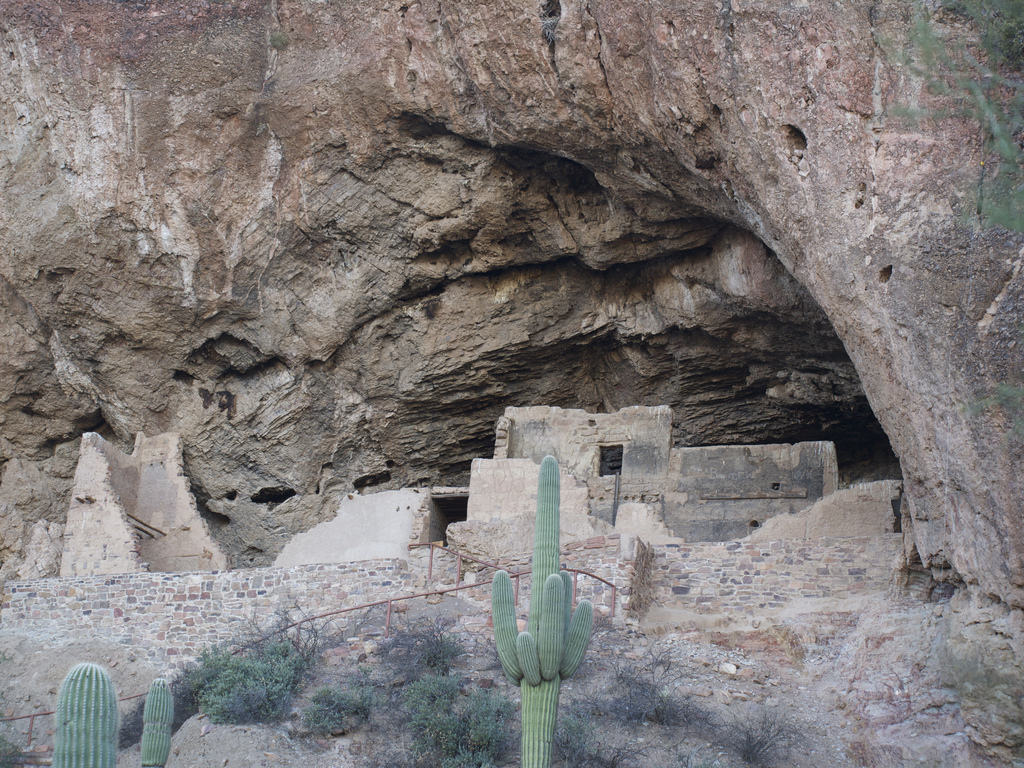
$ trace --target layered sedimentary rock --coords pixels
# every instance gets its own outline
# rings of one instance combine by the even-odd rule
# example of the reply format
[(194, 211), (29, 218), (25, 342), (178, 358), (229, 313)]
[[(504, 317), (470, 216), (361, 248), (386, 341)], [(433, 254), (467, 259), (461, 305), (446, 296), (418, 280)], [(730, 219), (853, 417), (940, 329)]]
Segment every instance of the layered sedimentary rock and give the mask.
[[(92, 429), (127, 447), (136, 433), (179, 432), (192, 486), (237, 564), (268, 562), (290, 534), (332, 516), (339, 494), (357, 488), (461, 482), (473, 456), (489, 455), (493, 421), (506, 405), (548, 404), (599, 410), (663, 402), (677, 410), (677, 445), (833, 439), (850, 464), (888, 451), (871, 411), (898, 455), (907, 491), (907, 556), (932, 574), (1017, 616), (1024, 607), (1021, 443), (1007, 436), (1008, 414), (971, 407), (1024, 368), (1018, 331), (1023, 283), (1019, 237), (971, 221), (980, 155), (978, 126), (951, 117), (912, 123), (894, 108), (937, 105), (900, 62), (913, 53), (911, 3), (625, 2), (409, 2), (106, 2), (1, 2), (0, 91), (0, 454), (7, 562), (21, 557), (32, 521), (63, 522), (77, 438)], [(1002, 620), (964, 599), (983, 621), (971, 628), (971, 645), (1000, 644)], [(978, 724), (989, 748), (1016, 749), (1013, 729)], [(1010, 664), (1024, 656), (1016, 635)]]

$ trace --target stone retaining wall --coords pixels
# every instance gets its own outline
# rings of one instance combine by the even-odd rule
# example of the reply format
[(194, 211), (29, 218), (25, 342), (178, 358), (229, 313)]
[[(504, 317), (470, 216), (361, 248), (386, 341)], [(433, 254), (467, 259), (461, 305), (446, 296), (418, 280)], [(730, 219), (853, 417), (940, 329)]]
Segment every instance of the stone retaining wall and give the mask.
[(7, 583), (4, 591), (2, 621), (4, 628), (36, 630), (56, 635), (87, 638), (104, 637), (129, 644), (135, 652), (155, 660), (179, 663), (194, 657), (208, 645), (236, 638), (249, 619), (267, 623), (277, 611), (299, 606), (308, 616), (412, 592), (412, 580), (403, 560), (387, 559), (352, 563), (177, 574), (132, 573), (100, 576), (66, 577)]
[(886, 590), (902, 554), (902, 534), (888, 534), (874, 537), (805, 539), (764, 542), (734, 541), (730, 542), (656, 545), (653, 578), (656, 605), (695, 613), (755, 615), (777, 614), (797, 605), (813, 612), (815, 601), (837, 601), (864, 594)]
[[(5, 628), (33, 630), (56, 636), (111, 639), (130, 645), (134, 651), (154, 660), (178, 666), (197, 656), (205, 646), (237, 638), (252, 619), (267, 627), (278, 611), (299, 607), (306, 616), (455, 585), (455, 557), (436, 552), (432, 583), (425, 584), (425, 571), (409, 567), (405, 560), (395, 558), (346, 563), (192, 573), (144, 573), (54, 578), (5, 584), (1, 622)], [(617, 595), (617, 613), (625, 610), (626, 575), (615, 576), (620, 569), (618, 537), (600, 538), (570, 545), (562, 561), (572, 567), (594, 572), (624, 588)], [(478, 603), (484, 621), (490, 598), (489, 574), (465, 572), (463, 581), (478, 579), (481, 586), (456, 593), (463, 599)], [(592, 600), (602, 614), (610, 613), (610, 589), (594, 579), (580, 577), (578, 595)], [(530, 578), (523, 578), (519, 608), (524, 615), (528, 608)], [(521, 562), (504, 564), (523, 569), (529, 566), (528, 558)]]
[[(298, 606), (306, 616), (455, 585), (454, 557), (435, 554), (433, 579), (426, 585), (424, 572), (397, 558), (345, 563), (198, 573), (146, 573), (56, 578), (6, 583), (1, 617), (4, 628), (37, 631), (52, 637), (103, 637), (118, 641), (157, 662), (180, 665), (211, 644), (236, 638), (253, 618), (265, 627), (277, 612)], [(902, 553), (901, 536), (895, 534), (871, 538), (834, 538), (752, 543), (742, 542), (655, 545), (651, 587), (655, 608), (680, 609), (694, 614), (743, 615), (777, 614), (798, 603), (801, 611), (814, 611), (816, 602), (834, 611), (834, 601), (886, 589), (895, 563)], [(631, 548), (615, 535), (567, 544), (563, 564), (597, 574), (616, 585), (616, 617), (624, 617), (629, 607), (632, 570)], [(465, 570), (464, 581), (478, 580), (481, 586), (457, 594), (478, 607), (480, 625), (486, 624), (490, 574)], [(610, 614), (611, 588), (595, 580), (580, 576), (577, 596), (591, 598), (601, 616)], [(524, 579), (520, 590), (519, 615), (527, 612), (530, 580)], [(514, 571), (528, 567), (527, 558), (502, 564)]]
[[(599, 576), (615, 585), (616, 616), (623, 616), (628, 609), (628, 601), (630, 577), (628, 555), (622, 551), (620, 534), (610, 534), (564, 544), (561, 562), (563, 567), (585, 571)], [(418, 553), (417, 562), (422, 572), (417, 591), (455, 586), (457, 566), (453, 555), (435, 551), (431, 582), (425, 582), (427, 548), (412, 550)], [(598, 615), (611, 615), (611, 588), (596, 579), (579, 576), (576, 581), (578, 599), (586, 598), (593, 602)], [(490, 582), (492, 570), (465, 558), (462, 575), (463, 581)], [(497, 565), (511, 572), (530, 570), (531, 554), (524, 554), (517, 557), (499, 559)], [(459, 593), (460, 597), (479, 600), (483, 604), (490, 605), (490, 586), (483, 586), (479, 589), (468, 590)], [(519, 611), (524, 617), (528, 609), (531, 579), (523, 578), (520, 587)]]

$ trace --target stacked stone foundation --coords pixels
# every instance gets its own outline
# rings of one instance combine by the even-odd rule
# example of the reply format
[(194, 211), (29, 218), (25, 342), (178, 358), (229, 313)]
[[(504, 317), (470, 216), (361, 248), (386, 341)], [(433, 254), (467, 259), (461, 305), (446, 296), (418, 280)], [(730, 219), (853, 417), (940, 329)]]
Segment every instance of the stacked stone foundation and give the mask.
[[(174, 667), (184, 664), (210, 645), (237, 640), (251, 623), (270, 627), (278, 613), (296, 608), (308, 616), (455, 585), (453, 556), (435, 554), (434, 575), (426, 584), (425, 572), (398, 558), (347, 563), (198, 573), (144, 573), (56, 578), (6, 583), (1, 617), (3, 628), (39, 632), (51, 638), (102, 638), (129, 645), (135, 653)], [(838, 609), (849, 599), (886, 590), (902, 550), (901, 537), (897, 534), (878, 537), (656, 545), (647, 590), (655, 608), (680, 609), (693, 614), (748, 616), (778, 613), (799, 605), (801, 612)], [(597, 574), (615, 585), (615, 617), (625, 619), (631, 598), (632, 552), (624, 552), (619, 537), (612, 535), (567, 544), (562, 565)], [(487, 630), (490, 572), (465, 569), (462, 582), (476, 581), (479, 585), (456, 593), (472, 607), (473, 617), (459, 617), (461, 624)], [(577, 596), (592, 599), (600, 615), (611, 615), (611, 586), (580, 575)], [(526, 615), (531, 581), (524, 576), (519, 592), (519, 613)], [(524, 557), (500, 563), (511, 571), (525, 570), (530, 562)]]
[(813, 612), (816, 603), (838, 603), (867, 594), (887, 591), (902, 555), (902, 534), (889, 534), (875, 537), (805, 539), (762, 542), (743, 541), (656, 545), (652, 579), (655, 606), (702, 614), (713, 614), (734, 618), (775, 614), (798, 608)]

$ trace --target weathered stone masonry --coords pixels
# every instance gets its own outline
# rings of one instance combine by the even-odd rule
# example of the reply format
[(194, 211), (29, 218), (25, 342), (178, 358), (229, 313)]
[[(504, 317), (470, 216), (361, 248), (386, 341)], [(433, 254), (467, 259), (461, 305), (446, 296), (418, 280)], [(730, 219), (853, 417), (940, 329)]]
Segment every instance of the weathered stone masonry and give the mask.
[[(130, 645), (135, 653), (176, 666), (195, 656), (207, 645), (236, 638), (242, 623), (254, 618), (265, 623), (279, 610), (298, 606), (309, 615), (423, 591), (425, 572), (401, 559), (381, 559), (361, 562), (184, 574), (131, 573), (115, 575), (55, 578), (6, 584), (1, 617), (5, 628), (41, 631), (51, 636), (104, 637)], [(859, 595), (887, 589), (893, 562), (901, 556), (900, 535), (880, 537), (658, 545), (654, 547), (653, 595), (656, 606), (724, 616), (778, 616), (788, 608), (809, 613), (827, 602), (830, 610)], [(628, 606), (632, 551), (621, 551), (618, 536), (607, 536), (569, 544), (562, 558), (565, 565), (599, 574), (617, 585), (617, 616), (624, 616)], [(608, 588), (588, 579), (580, 579), (580, 597), (590, 597), (599, 607), (608, 604)], [(455, 582), (446, 562), (435, 562), (434, 585)], [(486, 605), (490, 586), (483, 584), (460, 595)], [(530, 580), (524, 580), (519, 610), (525, 612)], [(526, 566), (526, 560), (508, 565)]]
[(669, 544), (655, 546), (653, 581), (656, 605), (703, 614), (714, 614), (729, 618), (782, 613), (789, 609), (810, 611), (815, 601), (842, 601), (856, 596), (888, 589), (894, 570), (902, 559), (902, 538), (899, 533), (873, 537), (827, 538), (757, 542), (737, 541), (717, 543)]
[(196, 656), (206, 646), (238, 637), (242, 621), (270, 619), (276, 611), (299, 605), (308, 615), (361, 604), (411, 592), (412, 578), (403, 559), (384, 559), (350, 563), (183, 574), (128, 573), (117, 575), (56, 578), (6, 584), (3, 605), (3, 623), (6, 628), (37, 630), (74, 637), (103, 637), (129, 644), (139, 654), (173, 663)]

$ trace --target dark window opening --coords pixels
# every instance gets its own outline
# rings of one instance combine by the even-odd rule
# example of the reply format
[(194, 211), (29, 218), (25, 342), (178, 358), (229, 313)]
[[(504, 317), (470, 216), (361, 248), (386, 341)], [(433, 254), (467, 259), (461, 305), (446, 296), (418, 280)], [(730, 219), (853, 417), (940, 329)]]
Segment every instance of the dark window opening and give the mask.
[(279, 486), (275, 487), (266, 487), (261, 489), (251, 496), (251, 501), (255, 503), (266, 504), (278, 504), (296, 495), (297, 492), (292, 488), (285, 486)]
[(601, 446), (600, 451), (600, 464), (599, 475), (604, 476), (617, 475), (621, 475), (623, 460), (623, 445), (612, 445), (610, 446)]
[(759, 528), (760, 526), (759, 522), (755, 519), (749, 522), (749, 527), (752, 528)]
[(388, 471), (373, 473), (356, 478), (353, 482), (354, 490), (361, 491), (365, 488), (379, 485), (391, 481), (391, 473)]
[(779, 491), (781, 488), (781, 483), (779, 482), (773, 482), (771, 485), (771, 490), (774, 491)]
[(468, 492), (432, 495), (431, 499), (432, 505), (429, 532), (429, 540), (433, 542), (441, 541), (445, 547), (448, 543), (447, 530), (449, 525), (456, 522), (463, 522), (467, 520), (468, 500)]
[(894, 518), (893, 521), (893, 532), (898, 533), (902, 533), (902, 513), (901, 509), (902, 505), (902, 497), (898, 497), (890, 500)]

